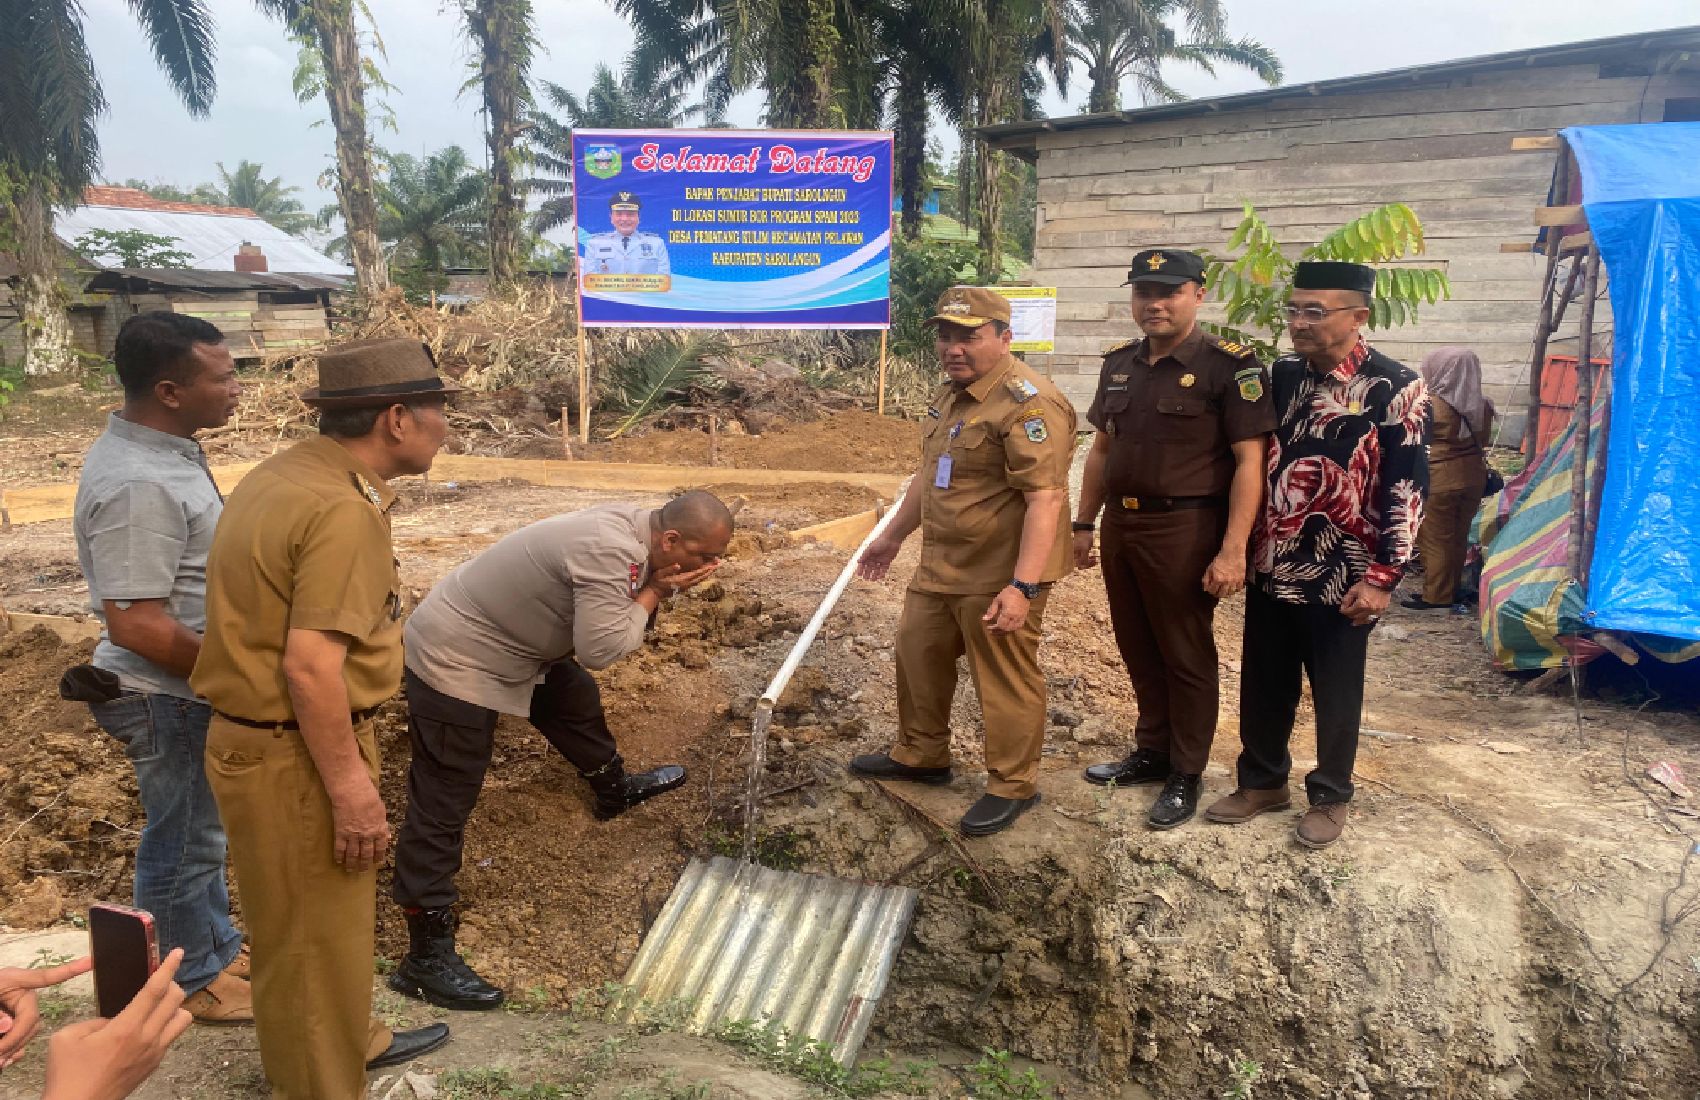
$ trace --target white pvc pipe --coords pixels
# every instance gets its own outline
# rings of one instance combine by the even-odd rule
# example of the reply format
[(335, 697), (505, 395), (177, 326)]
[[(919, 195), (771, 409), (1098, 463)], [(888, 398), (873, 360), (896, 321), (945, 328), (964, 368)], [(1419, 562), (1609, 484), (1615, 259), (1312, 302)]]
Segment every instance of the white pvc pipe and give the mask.
[(871, 543), (882, 534), (900, 508), (910, 483), (907, 479), (900, 489), (896, 499), (880, 518), (872, 530), (857, 548), (805, 627), (788, 655), (759, 700), (758, 707), (773, 708), (830, 613), (854, 576), (862, 554)]

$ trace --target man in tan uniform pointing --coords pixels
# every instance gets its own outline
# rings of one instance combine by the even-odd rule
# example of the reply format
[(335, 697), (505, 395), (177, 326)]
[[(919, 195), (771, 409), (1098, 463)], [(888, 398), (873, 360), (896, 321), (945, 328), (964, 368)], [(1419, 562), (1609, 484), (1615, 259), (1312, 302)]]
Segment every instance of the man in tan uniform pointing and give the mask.
[(717, 568), (733, 532), (733, 513), (708, 492), (692, 490), (655, 509), (613, 503), (547, 519), (514, 532), (443, 578), (406, 623), (406, 689), (411, 747), (408, 811), (397, 842), (393, 897), (406, 913), (411, 948), (389, 980), (392, 989), (451, 1009), (491, 1009), (503, 1002), (502, 992), (475, 973), (455, 950), (456, 875), (461, 865), (465, 829), (484, 782), (500, 714), (525, 717), (591, 786), (594, 817), (606, 820), (685, 783), (685, 768), (672, 764), (628, 775), (605, 716), (597, 683), (586, 669), (602, 669), (639, 647), (663, 597), (707, 579)]
[(1070, 572), (1068, 474), (1076, 428), (1076, 412), (1050, 381), (1010, 355), (1009, 300), (986, 288), (956, 287), (946, 291), (929, 323), (937, 328), (936, 350), (949, 382), (936, 392), (923, 427), (922, 465), (885, 533), (862, 553), (859, 575), (872, 581), (885, 577), (904, 540), (918, 527), (922, 532), (921, 558), (907, 593), (896, 640), (899, 737), (888, 753), (857, 756), (850, 770), (870, 777), (942, 784), (951, 782), (949, 717), (957, 683), (956, 662), (965, 653), (981, 704), (985, 732), (986, 792), (959, 822), (964, 835), (987, 835), (1005, 829), (1038, 800), (1036, 781), (1047, 713), (1045, 679), (1036, 657), (1050, 584)]

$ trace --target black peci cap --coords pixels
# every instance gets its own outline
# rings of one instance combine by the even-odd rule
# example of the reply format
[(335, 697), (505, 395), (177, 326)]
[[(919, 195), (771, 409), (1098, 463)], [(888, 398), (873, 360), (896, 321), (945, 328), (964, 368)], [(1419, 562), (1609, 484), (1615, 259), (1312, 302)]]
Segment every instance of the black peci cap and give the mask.
[(1138, 252), (1132, 260), (1125, 285), (1141, 282), (1178, 285), (1188, 282), (1204, 283), (1205, 260), (1195, 252), (1179, 249), (1149, 249)]
[(1337, 289), (1355, 291), (1373, 295), (1375, 290), (1376, 274), (1374, 269), (1362, 264), (1333, 261), (1303, 261), (1296, 264), (1292, 286), (1296, 290), (1320, 290)]

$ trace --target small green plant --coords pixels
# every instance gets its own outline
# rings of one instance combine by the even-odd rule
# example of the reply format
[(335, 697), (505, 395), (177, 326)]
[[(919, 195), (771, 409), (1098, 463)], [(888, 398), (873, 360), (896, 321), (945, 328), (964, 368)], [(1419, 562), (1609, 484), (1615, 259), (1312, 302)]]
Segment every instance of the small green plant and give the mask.
[(72, 245), (76, 251), (90, 260), (114, 259), (120, 268), (180, 269), (190, 267), (195, 257), (177, 247), (181, 242), (178, 237), (159, 235), (133, 229), (119, 230), (93, 229), (78, 237)]
[(722, 1024), (715, 1037), (757, 1060), (771, 1069), (797, 1078), (840, 1096), (867, 1097), (884, 1092), (900, 1092), (910, 1096), (924, 1093), (926, 1072), (931, 1068), (931, 1063), (909, 1063), (901, 1069), (895, 1069), (889, 1060), (872, 1059), (848, 1068), (833, 1058), (830, 1045), (821, 1041), (793, 1035), (773, 1022), (762, 1024), (749, 1020), (737, 1020)]
[(386, 976), (394, 972), (397, 964), (392, 960), (384, 956), (374, 956), (374, 974), (381, 976)]
[(667, 1071), (657, 1083), (628, 1086), (618, 1094), (618, 1100), (709, 1100), (712, 1094), (712, 1083), (704, 1080), (685, 1084), (679, 1083), (677, 1071)]
[(1222, 1100), (1253, 1100), (1253, 1085), (1261, 1075), (1261, 1065), (1253, 1060), (1240, 1058), (1232, 1062), (1229, 1071), (1230, 1075), (1227, 1087), (1222, 1094)]
[(42, 948), (37, 950), (33, 959), (28, 965), (28, 969), (47, 969), (59, 966), (72, 961), (73, 956), (66, 954), (55, 952), (47, 948)]
[(1333, 887), (1340, 887), (1352, 879), (1355, 874), (1355, 868), (1352, 863), (1346, 862), (1328, 872), (1329, 881)]
[(574, 1094), (563, 1087), (542, 1082), (523, 1084), (518, 1082), (509, 1070), (479, 1067), (470, 1069), (452, 1071), (443, 1075), (438, 1082), (443, 1100), (564, 1100)]
[[(807, 839), (806, 834), (787, 828), (771, 829), (758, 827), (751, 855), (756, 863), (776, 870), (791, 871), (800, 869), (804, 865), (803, 847)], [(714, 854), (732, 858), (741, 858), (743, 853), (743, 829), (718, 820), (710, 823), (704, 834), (706, 843)]]
[(980, 1061), (968, 1069), (970, 1094), (977, 1100), (1047, 1100), (1051, 1094), (1050, 1087), (1032, 1068), (1016, 1073), (1011, 1066), (1012, 1056), (1010, 1052), (985, 1049)]
[[(1206, 325), (1221, 336), (1256, 348), (1261, 358), (1269, 361), (1279, 354), (1278, 343), (1287, 326), (1284, 313), (1295, 267), (1278, 242), (1274, 232), (1248, 201), (1243, 207), (1243, 217), (1227, 244), (1228, 253), (1243, 249), (1237, 257), (1207, 254), (1206, 284), (1216, 299), (1227, 302), (1225, 323)], [(1425, 252), (1424, 228), (1418, 216), (1404, 203), (1389, 203), (1346, 223), (1300, 254), (1299, 261), (1340, 261), (1367, 264), (1389, 262)], [(1416, 322), (1420, 306), (1451, 298), (1450, 283), (1440, 268), (1401, 266), (1377, 270), (1369, 327), (1379, 329)]]
[(552, 1006), (552, 997), (545, 985), (535, 984), (506, 1000), (505, 1007), (508, 1012), (523, 1015), (540, 1015), (550, 1010)]

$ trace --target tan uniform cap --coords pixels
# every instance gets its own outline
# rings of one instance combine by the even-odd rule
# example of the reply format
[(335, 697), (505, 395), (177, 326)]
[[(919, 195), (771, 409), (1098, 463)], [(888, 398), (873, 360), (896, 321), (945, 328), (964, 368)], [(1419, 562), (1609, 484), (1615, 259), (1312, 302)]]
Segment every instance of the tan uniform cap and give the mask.
[(993, 290), (980, 287), (956, 286), (947, 289), (937, 302), (935, 314), (927, 320), (927, 324), (947, 323), (970, 328), (977, 328), (995, 320), (1008, 325), (1011, 318), (1010, 304), (1007, 298)]

